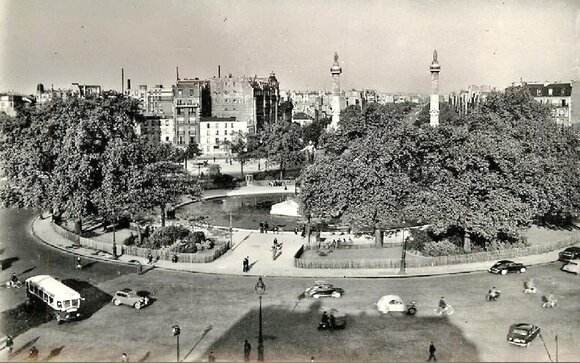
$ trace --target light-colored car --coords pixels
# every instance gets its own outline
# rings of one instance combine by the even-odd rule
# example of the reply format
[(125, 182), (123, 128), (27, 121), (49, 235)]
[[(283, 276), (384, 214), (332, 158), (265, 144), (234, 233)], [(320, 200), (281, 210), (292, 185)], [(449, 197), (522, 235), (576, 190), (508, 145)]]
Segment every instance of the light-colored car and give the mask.
[(561, 270), (567, 272), (578, 274), (580, 273), (580, 260), (577, 259), (575, 260), (570, 261), (562, 266)]
[(133, 307), (138, 310), (145, 306), (149, 304), (150, 300), (148, 296), (141, 296), (133, 290), (128, 288), (126, 288), (116, 292), (112, 300), (113, 304), (117, 306), (122, 305), (128, 305)]
[(410, 315), (414, 315), (417, 310), (417, 305), (414, 301), (407, 305), (403, 301), (400, 296), (394, 295), (386, 295), (382, 296), (376, 304), (378, 310), (383, 313), (386, 314), (390, 312), (401, 312), (406, 313)]

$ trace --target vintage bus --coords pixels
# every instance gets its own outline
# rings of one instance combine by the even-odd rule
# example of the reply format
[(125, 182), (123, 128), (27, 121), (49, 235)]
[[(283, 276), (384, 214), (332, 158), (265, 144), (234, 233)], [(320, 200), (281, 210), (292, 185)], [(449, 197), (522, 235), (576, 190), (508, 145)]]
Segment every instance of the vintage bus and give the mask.
[(65, 285), (49, 275), (39, 275), (25, 279), (25, 285), (28, 301), (32, 302), (34, 300), (40, 301), (48, 306), (54, 314), (58, 324), (80, 317), (79, 309), (82, 298), (80, 294), (71, 288)]

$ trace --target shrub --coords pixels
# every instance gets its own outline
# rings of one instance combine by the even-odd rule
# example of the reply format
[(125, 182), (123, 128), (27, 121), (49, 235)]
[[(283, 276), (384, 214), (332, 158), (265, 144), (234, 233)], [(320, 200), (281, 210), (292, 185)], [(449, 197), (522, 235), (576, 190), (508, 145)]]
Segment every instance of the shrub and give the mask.
[(235, 179), (232, 175), (226, 174), (218, 174), (214, 176), (213, 175), (212, 181), (214, 184), (220, 188), (227, 189), (231, 189), (235, 187)]
[(205, 233), (201, 231), (196, 231), (191, 234), (190, 233), (189, 239), (188, 237), (189, 242), (196, 243), (201, 243), (205, 241), (206, 239)]
[(423, 249), (423, 253), (429, 256), (442, 256), (462, 254), (463, 250), (459, 247), (448, 240), (443, 240), (436, 242), (429, 242), (425, 243)]
[(182, 226), (177, 225), (175, 226), (168, 226), (161, 228), (157, 229), (151, 236), (147, 244), (149, 248), (153, 248), (158, 249), (162, 247), (169, 246), (173, 245), (178, 239), (187, 239), (190, 234), (190, 230)]
[(136, 235), (131, 234), (129, 237), (125, 238), (125, 241), (124, 239), (123, 244), (127, 246), (131, 246), (135, 244), (138, 236)]
[(432, 242), (433, 240), (429, 229), (410, 229), (410, 236), (406, 238), (406, 247), (408, 250), (423, 251), (425, 244)]

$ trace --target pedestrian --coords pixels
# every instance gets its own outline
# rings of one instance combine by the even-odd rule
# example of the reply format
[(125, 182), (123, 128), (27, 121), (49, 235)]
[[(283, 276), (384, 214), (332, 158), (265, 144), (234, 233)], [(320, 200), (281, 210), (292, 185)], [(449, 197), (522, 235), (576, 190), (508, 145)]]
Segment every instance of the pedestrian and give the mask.
[(297, 235), (298, 233), (298, 227), (295, 227), (294, 230), (294, 234)]
[(247, 257), (243, 259), (243, 272), (247, 272), (248, 270), (248, 259)]
[(9, 334), (6, 338), (5, 344), (5, 348), (6, 348), (9, 355), (12, 353), (13, 349), (13, 339)]
[(213, 161), (215, 164), (216, 159), (217, 158), (213, 157)]
[(248, 340), (245, 340), (244, 347), (244, 360), (245, 362), (249, 362), (250, 361), (251, 347), (250, 342), (249, 344)]
[(264, 229), (265, 233), (267, 233), (269, 226), (267, 222), (265, 222), (264, 225)]
[(29, 359), (32, 360), (36, 361), (38, 357), (39, 352), (37, 348), (35, 346), (31, 346), (33, 347), (29, 350)]
[(428, 361), (434, 360), (436, 362), (437, 360), (435, 356), (436, 349), (433, 343), (434, 342), (431, 342), (429, 348), (429, 356)]
[(126, 353), (122, 353), (121, 358), (121, 362), (122, 362), (126, 363), (129, 362), (128, 355)]
[(216, 360), (213, 350), (211, 351), (210, 352), (208, 358), (208, 362), (215, 362)]
[(153, 256), (150, 250), (147, 257), (148, 259), (148, 264), (152, 264), (153, 260)]
[(177, 263), (178, 259), (178, 258), (177, 254), (174, 254), (172, 258), (172, 263)]

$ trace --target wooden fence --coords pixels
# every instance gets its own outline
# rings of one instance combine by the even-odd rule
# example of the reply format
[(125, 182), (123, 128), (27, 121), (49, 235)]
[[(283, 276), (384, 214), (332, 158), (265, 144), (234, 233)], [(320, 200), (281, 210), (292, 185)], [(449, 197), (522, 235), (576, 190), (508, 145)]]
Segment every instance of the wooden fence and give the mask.
[[(150, 251), (155, 258), (159, 257), (160, 260), (171, 260), (175, 254), (178, 258), (178, 262), (197, 263), (208, 263), (213, 261), (222, 255), (231, 248), (229, 240), (223, 244), (215, 245), (213, 249), (195, 253), (180, 253), (174, 254), (171, 250), (167, 249), (155, 250), (147, 248), (142, 248), (134, 246), (125, 246), (121, 244), (117, 244), (117, 255), (124, 254), (137, 257), (147, 258)], [(113, 247), (112, 243), (103, 242), (81, 237), (52, 222), (53, 229), (60, 235), (76, 244), (93, 250), (102, 251), (113, 254)]]
[[(438, 266), (493, 261), (503, 259), (512, 259), (526, 256), (546, 253), (564, 248), (580, 243), (580, 234), (577, 234), (560, 241), (547, 243), (521, 248), (517, 248), (497, 251), (434, 257), (406, 258), (405, 263), (406, 267), (417, 267)], [(321, 257), (312, 259), (296, 258), (294, 260), (295, 267), (302, 268), (339, 269), (354, 268), (400, 268), (401, 259), (381, 259), (377, 258), (357, 259), (334, 259), (330, 257)]]

